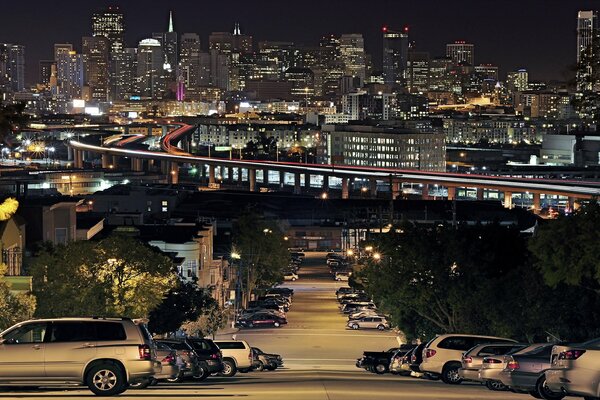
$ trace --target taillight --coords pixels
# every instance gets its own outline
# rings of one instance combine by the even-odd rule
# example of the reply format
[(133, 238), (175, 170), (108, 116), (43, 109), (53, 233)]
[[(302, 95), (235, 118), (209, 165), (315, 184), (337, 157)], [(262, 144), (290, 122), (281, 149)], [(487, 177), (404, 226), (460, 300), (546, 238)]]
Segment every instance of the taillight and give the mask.
[(512, 359), (508, 361), (507, 365), (507, 369), (512, 370), (517, 370), (521, 367), (520, 366), (517, 360)]
[(212, 359), (218, 359), (219, 357), (219, 353), (213, 353), (215, 354), (211, 354), (210, 357)]
[(150, 346), (146, 344), (142, 345), (140, 345), (138, 346), (139, 352), (139, 358), (142, 360), (151, 360), (152, 358)]
[(431, 358), (431, 357), (435, 356), (436, 352), (436, 350), (427, 349), (425, 353), (425, 357), (427, 358)]
[(467, 357), (463, 357), (463, 362), (468, 363), (472, 363), (473, 359), (472, 361), (472, 357), (468, 356)]
[(417, 359), (417, 356), (416, 355), (412, 355), (411, 358), (411, 363), (416, 363)]
[(497, 364), (502, 362), (503, 361), (493, 358), (484, 358), (483, 362), (486, 363), (493, 364)]
[(175, 357), (171, 354), (169, 354), (160, 362), (165, 363), (173, 363), (175, 361)]
[(569, 350), (567, 351), (560, 352), (558, 358), (560, 360), (575, 360), (577, 359), (587, 351), (584, 350)]
[(248, 355), (249, 360), (253, 360), (252, 351), (250, 351)]

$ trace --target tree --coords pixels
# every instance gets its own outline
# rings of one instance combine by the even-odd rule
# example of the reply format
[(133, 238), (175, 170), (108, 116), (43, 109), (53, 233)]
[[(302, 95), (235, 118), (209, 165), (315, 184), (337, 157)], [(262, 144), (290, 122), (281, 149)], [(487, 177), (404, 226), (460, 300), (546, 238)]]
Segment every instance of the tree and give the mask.
[(556, 221), (550, 221), (540, 227), (534, 238), (531, 240), (529, 248), (536, 258), (536, 264), (548, 285), (555, 287), (561, 283), (578, 287), (594, 293), (600, 295), (600, 208), (600, 204), (594, 201), (584, 205), (572, 215), (559, 217)]
[(182, 325), (183, 330), (190, 335), (199, 337), (210, 336), (214, 339), (218, 330), (224, 328), (227, 320), (227, 313), (214, 302), (206, 307), (197, 319), (188, 321)]
[(29, 117), (23, 113), (27, 104), (23, 103), (18, 103), (16, 104), (0, 105), (0, 143), (6, 143), (9, 136), (18, 133), (26, 123)]
[(149, 317), (149, 328), (152, 333), (163, 334), (177, 331), (185, 321), (196, 321), (204, 311), (212, 306), (214, 300), (206, 290), (199, 287), (195, 281), (191, 282), (180, 279), (176, 287), (172, 288), (167, 294), (159, 305), (150, 312)]
[(42, 317), (86, 315), (120, 315), (136, 317), (144, 317), (161, 302), (164, 296), (177, 282), (172, 261), (158, 250), (150, 247), (129, 236), (118, 234), (113, 234), (98, 242), (80, 241), (58, 246), (45, 245), (32, 262), (31, 270), (34, 286), (34, 294), (38, 300), (39, 305), (36, 315)]
[(269, 287), (282, 281), (284, 269), (288, 265), (289, 255), (283, 233), (275, 224), (260, 218), (256, 213), (246, 213), (239, 218), (235, 227), (233, 243), (235, 251), (239, 253), (241, 258), (238, 264), (242, 281), (246, 294), (248, 300), (253, 290), (258, 287)]
[(30, 294), (20, 293), (14, 294), (10, 292), (10, 284), (4, 279), (7, 269), (6, 265), (0, 263), (0, 332), (18, 322), (32, 318), (36, 305), (36, 299)]

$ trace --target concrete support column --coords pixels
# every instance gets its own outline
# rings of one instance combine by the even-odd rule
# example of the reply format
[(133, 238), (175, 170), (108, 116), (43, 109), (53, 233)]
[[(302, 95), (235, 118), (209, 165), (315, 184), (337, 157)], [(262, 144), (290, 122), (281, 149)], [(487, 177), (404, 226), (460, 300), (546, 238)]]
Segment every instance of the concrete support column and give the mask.
[(215, 166), (213, 165), (209, 165), (209, 185), (212, 184), (216, 183), (215, 174)]
[(300, 173), (294, 173), (294, 194), (301, 194), (301, 177)]
[(74, 167), (77, 168), (83, 168), (83, 156), (82, 151), (78, 150), (74, 150)]
[(447, 189), (448, 196), (447, 197), (448, 200), (454, 200), (456, 197), (456, 187), (450, 186)]
[(512, 207), (512, 194), (514, 193), (507, 191), (505, 191), (504, 194), (504, 207), (507, 208), (511, 209)]
[(105, 153), (104, 152), (101, 156), (101, 165), (103, 169), (108, 169), (111, 164), (112, 158), (111, 156)]
[(148, 170), (152, 170), (150, 169), (154, 168), (155, 164), (155, 160), (153, 159), (148, 159), (147, 162), (147, 166)]
[(422, 189), (422, 199), (428, 199), (429, 197), (429, 188), (428, 184), (423, 184)]
[(571, 212), (575, 211), (576, 202), (576, 198), (571, 196), (569, 196), (568, 199), (568, 203), (567, 203), (569, 208)]
[(256, 169), (248, 169), (249, 191), (250, 190), (251, 192), (255, 192), (257, 188), (256, 185)]
[(269, 185), (269, 170), (267, 169), (263, 169), (263, 184), (268, 185)]
[(67, 146), (68, 156), (67, 160), (70, 161), (74, 161), (74, 150), (71, 146)]
[(532, 195), (533, 195), (533, 211), (535, 214), (539, 214), (541, 209), (541, 194), (539, 193), (534, 192)]
[(227, 167), (227, 179), (229, 182), (233, 182), (233, 167)]
[(370, 179), (369, 180), (369, 187), (370, 195), (372, 198), (376, 198), (377, 196), (377, 180), (373, 178), (372, 178)]
[(168, 180), (170, 184), (176, 184), (178, 183), (179, 171), (179, 164), (175, 162), (171, 162), (170, 169), (168, 176)]
[(112, 158), (112, 164), (115, 169), (118, 167), (120, 159), (120, 157), (116, 155), (113, 155)]
[(322, 187), (323, 191), (328, 191), (329, 189), (329, 175), (323, 175), (323, 180)]
[(482, 188), (477, 188), (476, 191), (476, 196), (477, 200), (484, 200), (484, 189)]
[(283, 171), (279, 171), (279, 183), (280, 187), (284, 187), (285, 183), (285, 172)]
[(349, 197), (349, 179), (346, 177), (342, 177), (342, 199), (348, 199)]
[(241, 186), (242, 186), (243, 178), (243, 169), (240, 167), (237, 168), (238, 174), (238, 185)]
[(137, 172), (141, 172), (143, 169), (143, 160), (141, 159), (135, 158), (131, 158), (131, 170)]
[(395, 199), (401, 196), (402, 192), (401, 187), (401, 182), (397, 180), (392, 180), (390, 189), (392, 194), (392, 198)]
[(310, 183), (311, 175), (309, 173), (305, 173), (305, 183), (304, 185), (306, 190), (310, 189)]

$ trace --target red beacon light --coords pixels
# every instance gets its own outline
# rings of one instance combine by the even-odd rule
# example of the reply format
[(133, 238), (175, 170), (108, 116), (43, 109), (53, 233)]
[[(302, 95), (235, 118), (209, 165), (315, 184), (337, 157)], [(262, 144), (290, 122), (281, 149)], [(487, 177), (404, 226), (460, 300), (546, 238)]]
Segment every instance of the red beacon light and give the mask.
[(383, 26), (382, 29), (383, 32), (387, 32), (388, 31), (388, 27), (387, 26)]

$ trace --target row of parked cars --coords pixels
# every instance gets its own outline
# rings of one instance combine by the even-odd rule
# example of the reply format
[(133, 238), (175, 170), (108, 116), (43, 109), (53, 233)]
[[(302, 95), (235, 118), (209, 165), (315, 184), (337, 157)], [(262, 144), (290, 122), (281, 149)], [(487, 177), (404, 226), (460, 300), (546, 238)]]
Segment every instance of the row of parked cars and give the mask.
[(293, 296), (293, 289), (281, 287), (268, 289), (264, 295), (257, 298), (257, 300), (249, 302), (248, 308), (242, 311), (237, 317), (235, 325), (240, 328), (246, 328), (250, 329), (255, 328), (273, 327), (278, 328), (287, 324), (287, 313), (291, 308)]
[(305, 257), (305, 253), (301, 251), (290, 251), (290, 260), (287, 267), (284, 271), (284, 281), (295, 281), (299, 279), (298, 271)]
[(281, 356), (264, 352), (260, 349), (249, 346), (247, 342), (238, 340), (215, 340), (191, 337), (153, 339), (146, 328), (145, 321), (126, 318), (61, 318), (32, 320), (19, 323), (0, 333), (0, 386), (42, 386), (73, 384), (86, 385), (95, 395), (110, 396), (122, 393), (129, 388), (144, 388), (162, 381), (177, 382), (186, 379), (203, 380), (214, 374), (229, 378), (238, 372), (249, 372), (253, 370), (273, 370), (284, 365)]
[(337, 281), (348, 281), (352, 273), (351, 267), (348, 261), (345, 256), (341, 253), (337, 252), (331, 252), (326, 255), (326, 262), (330, 270), (332, 277)]
[(459, 384), (464, 381), (478, 382), (495, 391), (510, 391), (527, 394), (537, 398), (552, 400), (559, 400), (567, 396), (582, 397), (586, 400), (600, 400), (600, 338), (579, 344), (533, 343), (521, 343), (507, 338), (473, 335), (450, 334), (437, 336), (427, 343), (416, 345), (406, 345), (380, 352), (366, 351), (356, 363), (357, 367), (381, 374), (388, 372), (432, 379), (439, 379), (449, 384)]
[(378, 312), (376, 305), (371, 301), (369, 297), (365, 292), (353, 289), (349, 287), (341, 287), (335, 291), (340, 307), (340, 311), (348, 316), (347, 328), (356, 330), (361, 329), (371, 329), (386, 330), (391, 327), (386, 316)]

